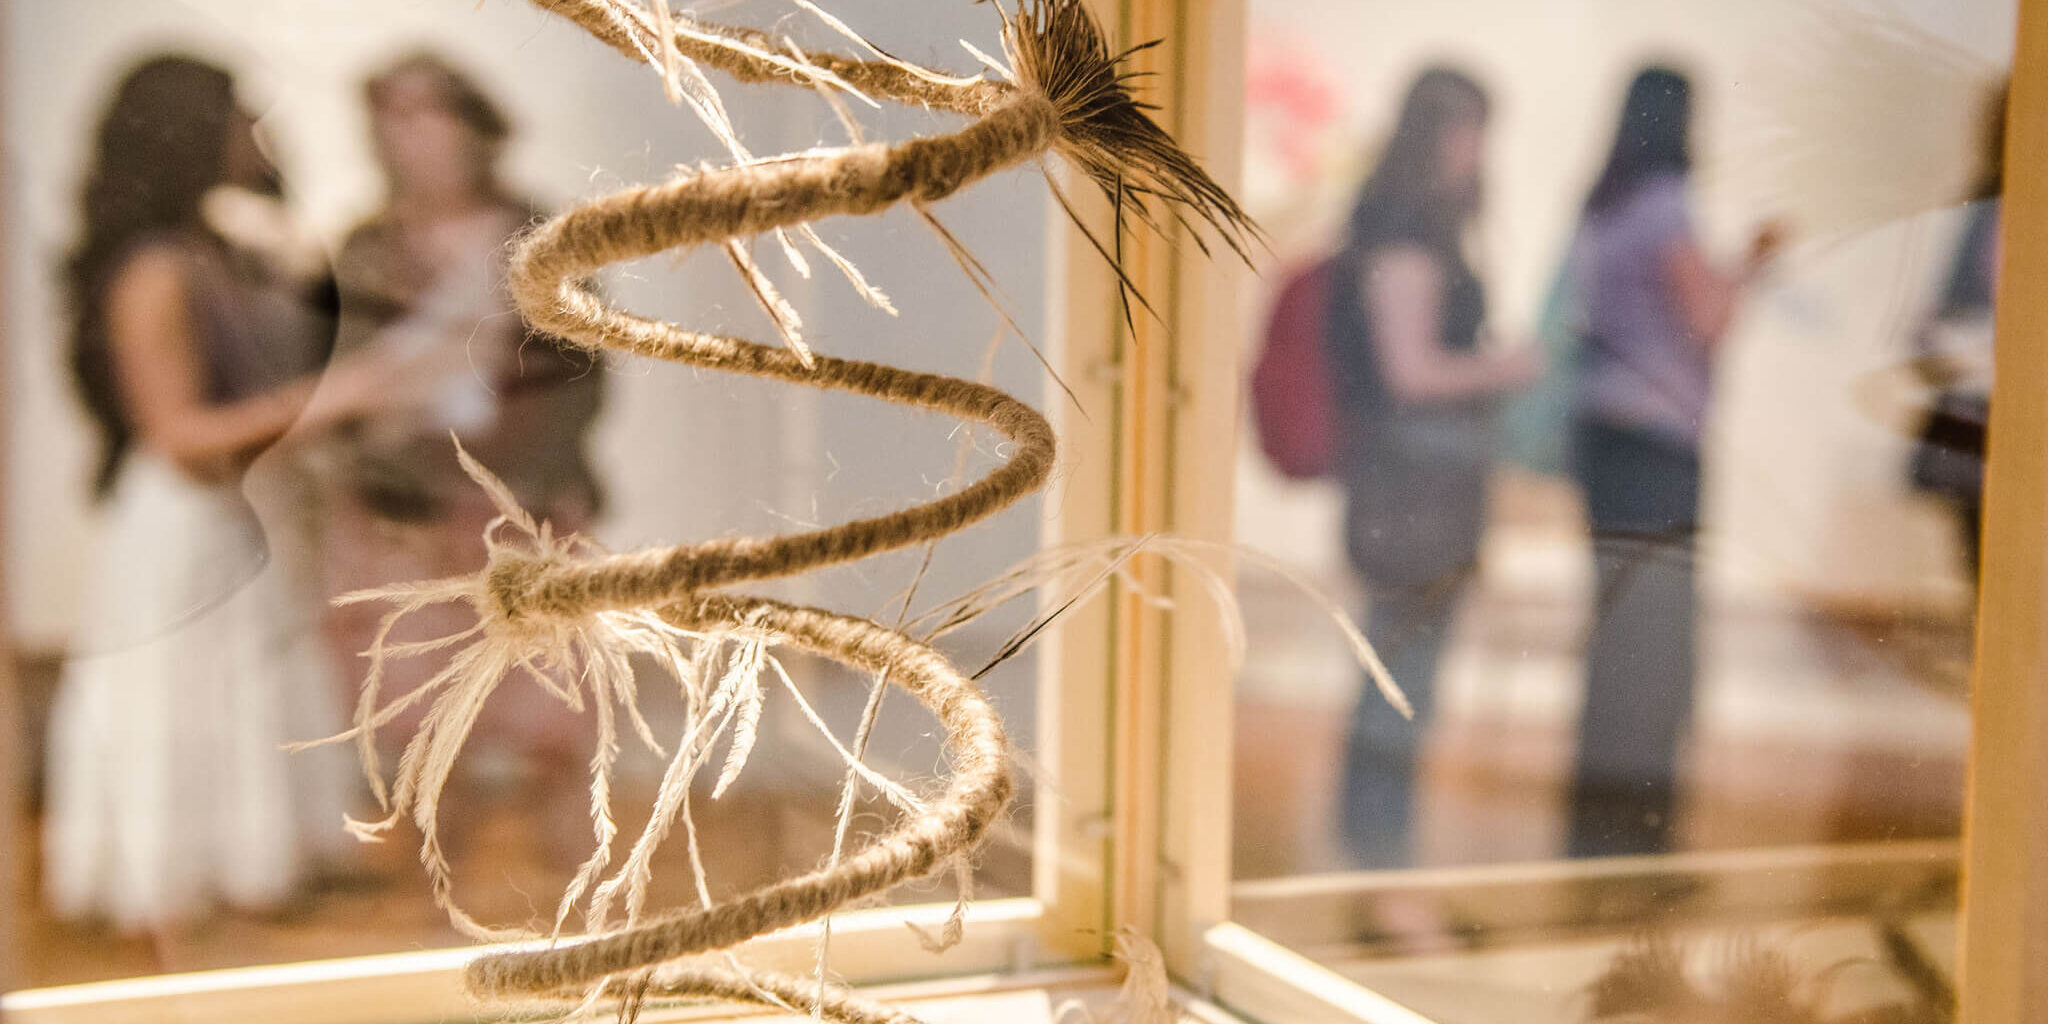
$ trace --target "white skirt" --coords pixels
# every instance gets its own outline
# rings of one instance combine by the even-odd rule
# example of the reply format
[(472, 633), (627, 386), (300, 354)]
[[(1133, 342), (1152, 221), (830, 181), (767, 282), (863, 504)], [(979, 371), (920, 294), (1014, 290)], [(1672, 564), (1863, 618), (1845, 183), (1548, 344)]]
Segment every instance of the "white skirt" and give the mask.
[(350, 757), (334, 747), (287, 755), (281, 744), (330, 735), (342, 728), (342, 699), (316, 629), (315, 598), (298, 566), (290, 540), (278, 537), (269, 545), (237, 489), (198, 484), (154, 456), (136, 451), (122, 471), (110, 497), (74, 640), (51, 711), (44, 838), (44, 889), (53, 911), (67, 918), (103, 919), (124, 931), (143, 931), (197, 917), (220, 903), (257, 911), (288, 899), (307, 871), (336, 856), (345, 837), (340, 822), (354, 788)]

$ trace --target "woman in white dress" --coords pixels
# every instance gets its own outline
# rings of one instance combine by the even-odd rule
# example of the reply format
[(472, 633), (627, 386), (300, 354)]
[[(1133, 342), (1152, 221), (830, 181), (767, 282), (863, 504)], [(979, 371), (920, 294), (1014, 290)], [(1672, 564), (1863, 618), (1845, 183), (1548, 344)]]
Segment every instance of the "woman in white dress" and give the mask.
[(244, 495), (253, 459), (295, 426), (316, 426), (371, 407), (381, 368), (365, 360), (335, 365), (313, 389), (333, 336), (318, 288), (230, 239), (217, 222), (224, 190), (275, 197), (281, 190), (226, 72), (193, 59), (166, 56), (145, 61), (124, 77), (99, 127), (82, 202), (83, 238), (66, 269), (76, 320), (70, 355), (79, 389), (105, 443), (95, 486), (104, 517), (70, 651), (51, 713), (43, 869), (45, 895), (57, 914), (160, 937), (220, 906), (266, 911), (292, 896), (306, 873), (334, 853), (353, 780), (346, 757), (330, 750), (288, 756), (280, 745), (335, 732), (343, 716), (317, 637), (315, 599), (300, 571), (307, 552), (282, 524), (267, 530)]

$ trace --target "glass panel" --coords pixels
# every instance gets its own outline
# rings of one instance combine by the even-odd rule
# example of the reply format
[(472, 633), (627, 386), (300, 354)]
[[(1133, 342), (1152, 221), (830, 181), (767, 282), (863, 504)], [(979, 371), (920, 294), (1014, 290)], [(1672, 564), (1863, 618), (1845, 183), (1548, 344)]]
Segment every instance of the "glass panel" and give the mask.
[(1939, 975), (1952, 969), (1955, 854), (1968, 735), (1967, 682), (1996, 219), (1995, 131), (2016, 8), (2009, 0), (1890, 3), (1361, 2), (1253, 0), (1248, 4), (1247, 200), (1275, 238), (1246, 339), (1251, 411), (1238, 476), (1239, 540), (1285, 558), (1363, 612), (1367, 632), (1419, 713), (1411, 724), (1388, 707), (1309, 600), (1252, 567), (1239, 580), (1251, 641), (1237, 696), (1235, 898), (1239, 920), (1443, 1021), (1585, 1020), (1589, 987), (1645, 925), (1688, 945), (1702, 970), (1732, 936), (1787, 950), (1799, 979), (1866, 954), (1878, 967), (1836, 975), (1830, 1008), (1908, 997), (1913, 973), (1877, 944), (1873, 922), (1894, 920)]
[[(533, 509), (616, 550), (835, 523), (925, 499), (997, 464), (995, 441), (944, 421), (854, 399), (625, 358), (592, 375), (522, 334), (491, 277), (493, 263), (530, 212), (728, 158), (693, 115), (664, 99), (658, 76), (526, 5), (202, 0), (157, 4), (87, 0), (5, 5), (9, 336), (8, 604), (32, 733), (30, 790), (8, 796), (32, 827), (7, 830), (33, 868), (30, 888), (10, 896), (26, 940), (23, 986), (439, 946), (462, 941), (430, 903), (413, 832), (370, 847), (345, 840), (340, 811), (375, 817), (344, 748), (287, 758), (274, 747), (342, 727), (381, 608), (323, 610), (320, 599), (345, 590), (476, 571), (490, 505), (459, 473), (446, 438), (451, 429)], [(567, 712), (528, 680), (513, 680), (491, 702), (449, 791), (443, 821), (463, 903), (489, 924), (548, 926), (560, 888), (591, 847), (586, 797), (592, 715)], [(1037, 406), (1043, 373), (927, 224), (901, 212), (818, 228), (903, 310), (899, 320), (870, 309), (816, 250), (805, 280), (770, 239), (755, 247), (760, 264), (800, 312), (818, 351), (988, 379)], [(813, 868), (830, 850), (842, 763), (782, 692), (771, 692), (754, 763), (715, 803), (705, 771), (696, 804), (712, 892), (730, 893)], [(1037, 548), (1040, 510), (1033, 500), (937, 551), (899, 553), (764, 590), (893, 622), (915, 577), (914, 614), (991, 577)], [(1008, 312), (1035, 342), (1044, 338), (1047, 196), (1035, 171), (1004, 175), (933, 211), (998, 280)], [(341, 353), (411, 359), (331, 430), (304, 429), (241, 483), (241, 454), (271, 440), (252, 427), (319, 362), (321, 281), (339, 275)], [(608, 271), (599, 286), (624, 308), (765, 341), (774, 331), (726, 260), (701, 254)], [(140, 431), (98, 500), (92, 493), (106, 427), (89, 417), (71, 368), (75, 320), (100, 340), (119, 290), (129, 332), (182, 319), (187, 330), (96, 349), (103, 423), (133, 425), (194, 366), (189, 434)], [(893, 54), (966, 72), (979, 67), (957, 40), (996, 49), (991, 12), (961, 3), (902, 18), (894, 5), (870, 0), (831, 5)], [(764, 155), (846, 141), (830, 106), (804, 90), (742, 88), (718, 81), (744, 142)], [(908, 698), (885, 704), (868, 760), (917, 788), (942, 765), (936, 723)], [(978, 859), (980, 897), (1029, 894), (1029, 806), (1016, 809)], [(789, 667), (838, 736), (852, 736), (868, 687), (837, 668), (792, 657)], [(1028, 651), (984, 678), (1019, 750), (1032, 750), (1036, 663)], [(663, 763), (627, 736), (615, 796), (623, 847), (645, 823)], [(706, 16), (785, 31), (813, 51), (850, 45), (819, 21), (767, 2), (697, 4)], [(942, 644), (972, 671), (1032, 614), (1016, 606), (981, 619)], [(652, 733), (672, 748), (682, 729), (677, 689), (649, 664), (641, 674)], [(680, 835), (657, 860), (651, 909), (695, 901)], [(856, 109), (868, 138), (902, 137), (956, 123), (922, 111)], [(394, 635), (412, 641), (465, 627), (463, 614), (425, 615)], [(421, 684), (446, 652), (393, 668), (387, 695)], [(201, 54), (203, 63), (157, 64), (116, 101), (115, 85), (144, 61), (169, 52)], [(164, 256), (155, 291), (132, 277), (142, 251)], [(892, 816), (880, 800), (862, 800), (856, 837)], [(896, 898), (951, 900), (950, 877)], [(160, 344), (169, 362), (135, 363), (129, 346)], [(202, 189), (210, 225), (186, 217)]]

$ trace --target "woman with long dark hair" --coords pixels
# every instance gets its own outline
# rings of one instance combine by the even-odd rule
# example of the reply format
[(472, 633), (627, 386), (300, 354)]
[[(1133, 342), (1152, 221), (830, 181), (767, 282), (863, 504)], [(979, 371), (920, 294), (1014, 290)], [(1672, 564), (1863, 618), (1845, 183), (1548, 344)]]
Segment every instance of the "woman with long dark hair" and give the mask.
[(380, 367), (366, 363), (335, 371), (313, 401), (332, 326), (317, 284), (230, 240), (250, 199), (282, 191), (227, 72), (194, 59), (166, 55), (140, 63), (121, 81), (99, 125), (81, 206), (82, 240), (64, 270), (76, 319), (69, 353), (79, 390), (103, 443), (94, 483), (104, 518), (85, 597), (52, 711), (44, 867), (45, 891), (58, 914), (159, 934), (222, 903), (255, 910), (278, 905), (336, 836), (351, 782), (344, 758), (290, 759), (279, 745), (333, 732), (341, 716), (312, 628), (314, 595), (293, 574), (295, 549), (286, 538), (266, 536), (240, 486), (254, 458), (295, 425), (369, 405), (382, 385)]
[(1334, 262), (1327, 336), (1343, 412), (1339, 467), (1347, 498), (1347, 550), (1368, 594), (1369, 637), (1415, 706), (1417, 720), (1409, 723), (1379, 701), (1360, 699), (1349, 739), (1342, 819), (1355, 861), (1367, 867), (1402, 867), (1411, 857), (1412, 792), (1422, 731), (1430, 716), (1437, 663), (1459, 599), (1476, 561), (1493, 458), (1497, 398), (1534, 380), (1538, 365), (1530, 349), (1499, 350), (1487, 343), (1485, 289), (1466, 257), (1467, 235), (1480, 207), (1487, 96), (1474, 79), (1453, 69), (1424, 71), (1409, 90), (1396, 127), (1354, 208), (1343, 249)]
[(1577, 280), (1585, 315), (1573, 448), (1575, 472), (1584, 495), (1596, 556), (1596, 608), (1586, 647), (1586, 692), (1571, 799), (1570, 852), (1575, 856), (1660, 852), (1668, 848), (1674, 809), (1678, 749), (1690, 715), (1694, 691), (1695, 545), (1701, 498), (1700, 443), (1710, 406), (1716, 356), (1745, 288), (1779, 245), (1775, 228), (1761, 229), (1740, 264), (1723, 270), (1705, 256), (1693, 227), (1690, 196), (1692, 89), (1684, 74), (1655, 66), (1638, 73), (1628, 90), (1611, 153), (1586, 202), (1579, 230)]

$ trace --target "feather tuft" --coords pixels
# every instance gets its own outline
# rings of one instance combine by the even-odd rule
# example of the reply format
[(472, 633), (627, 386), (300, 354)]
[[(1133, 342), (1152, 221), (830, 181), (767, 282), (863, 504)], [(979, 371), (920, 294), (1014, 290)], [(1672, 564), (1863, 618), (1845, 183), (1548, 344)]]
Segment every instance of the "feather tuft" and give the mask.
[[(1249, 264), (1251, 244), (1264, 239), (1253, 219), (1217, 181), (1148, 114), (1153, 107), (1138, 100), (1130, 87), (1134, 74), (1125, 69), (1130, 57), (1157, 44), (1145, 43), (1119, 53), (1112, 51), (1098, 20), (1083, 0), (1019, 0), (1017, 11), (1004, 13), (1004, 51), (1020, 85), (1044, 95), (1058, 112), (1060, 132), (1054, 147), (1108, 195), (1117, 209), (1119, 222), (1127, 211), (1148, 226), (1159, 229), (1146, 204), (1157, 201), (1184, 225), (1189, 212)], [(1198, 246), (1202, 245), (1199, 233), (1191, 232)]]

